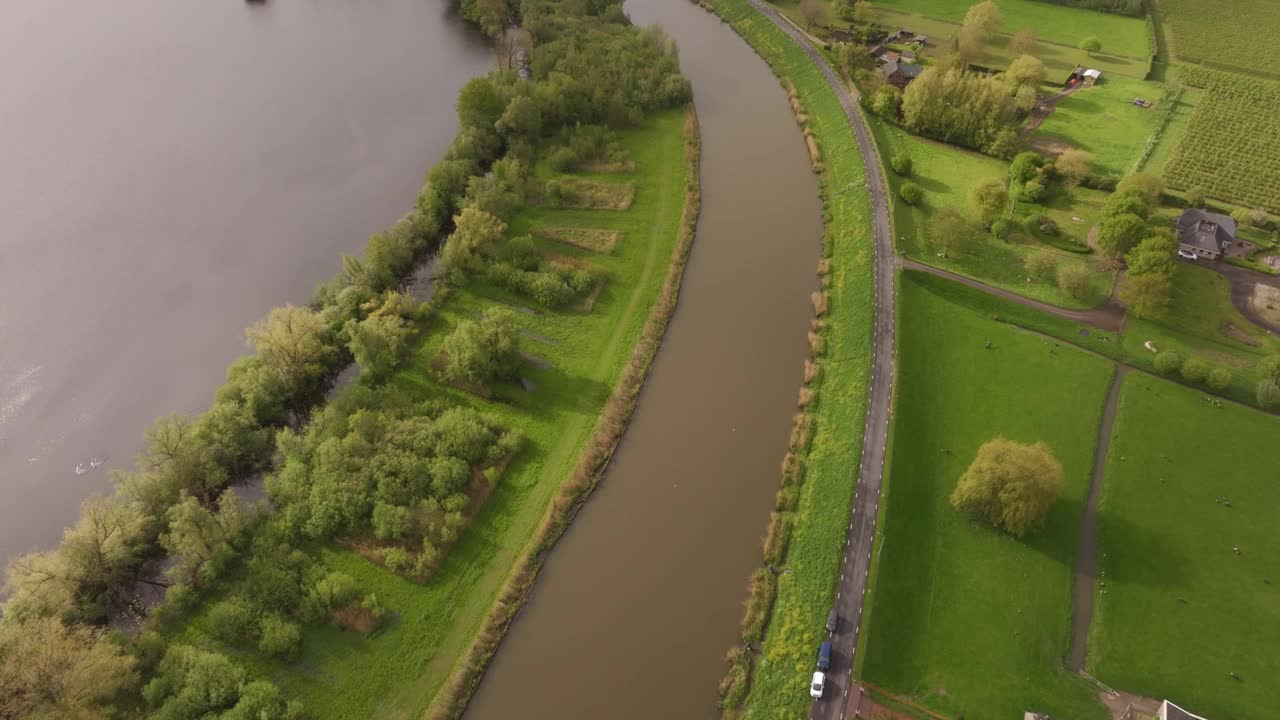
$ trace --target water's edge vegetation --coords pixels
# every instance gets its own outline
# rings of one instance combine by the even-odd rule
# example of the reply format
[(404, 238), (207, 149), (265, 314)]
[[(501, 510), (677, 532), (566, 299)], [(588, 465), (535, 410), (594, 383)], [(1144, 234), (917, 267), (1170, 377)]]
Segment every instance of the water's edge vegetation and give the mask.
[[(55, 550), (33, 553), (12, 562), (0, 621), (0, 717), (339, 717), (344, 709), (329, 686), (339, 679), (322, 670), (354, 642), (380, 643), (378, 653), (400, 653), (386, 638), (422, 622), (449, 625), (413, 642), (429, 648), (413, 664), (393, 659), (409, 688), (392, 709), (458, 717), (550, 548), (596, 484), (623, 432), (673, 310), (699, 213), (698, 155), (701, 149), (688, 81), (680, 75), (674, 47), (659, 30), (633, 28), (616, 2), (591, 2), (570, 9), (546, 0), (527, 0), (504, 14), (522, 20), (521, 30), (497, 26), (506, 68), (468, 82), (458, 98), (460, 129), (445, 158), (429, 172), (413, 211), (370, 240), (362, 258), (344, 257), (342, 273), (320, 287), (306, 306), (276, 308), (246, 333), (254, 352), (231, 365), (210, 409), (197, 417), (165, 416), (148, 431), (136, 471), (113, 473), (115, 493), (86, 501), (80, 518)], [(483, 575), (506, 578), (487, 596), (484, 584), (467, 576), (476, 604), (461, 611), (438, 597), (450, 595), (470, 571), (460, 563), (484, 564)], [(587, 238), (610, 237), (610, 247), (589, 249), (552, 239), (550, 219), (605, 227), (578, 229)], [(516, 499), (537, 529), (513, 539), (526, 525), (487, 527), (479, 541), (468, 527), (477, 517), (492, 524)], [(432, 298), (419, 304), (403, 288), (426, 259), (438, 253)], [(324, 403), (338, 373), (354, 361), (361, 367), (358, 382)], [(234, 487), (264, 474), (268, 500), (249, 504)], [(509, 555), (477, 556), (494, 532), (522, 550)], [(552, 366), (558, 353), (592, 357), (593, 372)], [(389, 709), (378, 683), (344, 702), (382, 702), (372, 713)], [(486, 7), (463, 2), (464, 16), (483, 27)], [(424, 596), (423, 607), (402, 607), (394, 601), (405, 591)], [(431, 589), (432, 578), (448, 578), (454, 587)], [(457, 646), (447, 635), (462, 632), (469, 642)], [(559, 436), (554, 420), (572, 418)]]

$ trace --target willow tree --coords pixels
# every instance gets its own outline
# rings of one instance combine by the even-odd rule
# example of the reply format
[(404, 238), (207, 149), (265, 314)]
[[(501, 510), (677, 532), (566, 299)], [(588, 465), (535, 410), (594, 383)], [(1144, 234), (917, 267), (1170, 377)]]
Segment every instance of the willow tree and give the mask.
[(1064, 483), (1062, 467), (1046, 443), (1024, 444), (998, 437), (980, 447), (973, 462), (961, 477), (950, 499), (956, 509), (981, 515), (997, 527), (1019, 538), (1041, 522), (1061, 493)]

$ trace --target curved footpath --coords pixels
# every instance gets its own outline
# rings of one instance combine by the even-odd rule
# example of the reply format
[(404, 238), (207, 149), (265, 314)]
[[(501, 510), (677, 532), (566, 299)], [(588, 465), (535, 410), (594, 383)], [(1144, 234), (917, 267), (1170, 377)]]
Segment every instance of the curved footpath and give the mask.
[(857, 477), (857, 487), (834, 606), (840, 616), (840, 624), (833, 640), (833, 652), (824, 698), (814, 702), (810, 714), (813, 719), (843, 719), (850, 702), (851, 675), (868, 579), (886, 451), (894, 375), (895, 316), (894, 265), (887, 190), (874, 141), (857, 105), (856, 97), (802, 33), (760, 0), (747, 0), (751, 5), (791, 37), (821, 71), (840, 102), (855, 134), (864, 165), (873, 216), (874, 282), (874, 324), (872, 347), (872, 369), (864, 439)]

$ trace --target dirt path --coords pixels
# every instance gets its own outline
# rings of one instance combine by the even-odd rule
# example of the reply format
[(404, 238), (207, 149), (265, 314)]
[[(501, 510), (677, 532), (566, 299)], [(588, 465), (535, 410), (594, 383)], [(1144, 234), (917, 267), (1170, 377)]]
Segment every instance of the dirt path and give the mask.
[(1270, 332), (1280, 332), (1280, 325), (1269, 321), (1253, 308), (1252, 297), (1255, 286), (1259, 284), (1280, 289), (1280, 278), (1218, 261), (1193, 261), (1178, 259), (1182, 262), (1197, 264), (1220, 274), (1227, 278), (1231, 286), (1230, 294), (1232, 303), (1245, 318), (1254, 324)]
[(874, 317), (869, 394), (864, 437), (853, 506), (834, 606), (841, 619), (833, 639), (833, 653), (823, 698), (812, 703), (810, 718), (825, 720), (843, 720), (846, 714), (870, 565), (885, 460), (894, 376), (895, 319), (894, 260), (887, 191), (876, 147), (853, 94), (818, 50), (809, 43), (804, 34), (759, 0), (747, 0), (757, 10), (793, 39), (821, 72), (838, 99), (855, 136), (864, 167), (873, 219), (873, 277)]
[(1078, 537), (1073, 596), (1073, 619), (1072, 640), (1066, 668), (1077, 672), (1084, 669), (1089, 629), (1093, 617), (1097, 574), (1098, 524), (1098, 507), (1106, 461), (1117, 411), (1121, 385), (1129, 369), (1123, 365), (1117, 365), (1104, 406), (1096, 447), (1090, 487)]
[(902, 258), (898, 263), (903, 267), (939, 276), (1000, 297), (1024, 306), (1070, 320), (1113, 332), (1118, 332), (1122, 329), (1125, 312), (1125, 306), (1113, 297), (1099, 307), (1087, 310), (1078, 310), (1065, 308), (1025, 297), (1010, 291), (995, 287), (961, 275), (912, 260)]

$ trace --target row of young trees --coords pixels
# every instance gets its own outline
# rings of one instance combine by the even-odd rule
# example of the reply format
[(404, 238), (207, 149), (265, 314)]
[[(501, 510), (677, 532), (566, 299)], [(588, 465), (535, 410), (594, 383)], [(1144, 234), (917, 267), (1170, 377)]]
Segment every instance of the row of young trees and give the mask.
[[(474, 474), (515, 451), (519, 437), (457, 408), (397, 406), (392, 392), (375, 389), (403, 360), (428, 311), (399, 291), (413, 269), (447, 237), (454, 239), (464, 209), (502, 219), (523, 201), (524, 171), (545, 136), (579, 124), (626, 125), (653, 109), (683, 104), (690, 98), (689, 84), (679, 73), (674, 46), (658, 31), (632, 28), (617, 2), (525, 0), (519, 8), (483, 0), (464, 4), (466, 15), (505, 40), (498, 45), (529, 60), (533, 79), (521, 82), (512, 67), (469, 83), (458, 98), (459, 131), (443, 160), (428, 173), (412, 212), (370, 240), (362, 256), (344, 258), (340, 274), (319, 287), (306, 307), (279, 307), (246, 332), (253, 353), (233, 363), (209, 410), (193, 418), (170, 415), (151, 427), (134, 471), (114, 473), (115, 493), (90, 499), (56, 550), (23, 556), (10, 564), (0, 628), (0, 717), (92, 718), (141, 713), (157, 718), (285, 718), (301, 713), (268, 681), (254, 679), (227, 654), (170, 643), (171, 625), (216, 590), (224, 599), (207, 613), (206, 629), (229, 647), (248, 647), (284, 659), (297, 654), (302, 624), (331, 621), (371, 627), (383, 610), (347, 577), (330, 573), (298, 548), (303, 540), (366, 531), (414, 550), (419, 562), (429, 542), (442, 545), (462, 527), (456, 516)], [(108, 617), (126, 606), (136, 583), (164, 586), (167, 598), (132, 643), (104, 629)], [(316, 427), (299, 430), (338, 372), (354, 358), (368, 387), (351, 392), (341, 421), (322, 412)], [(281, 511), (268, 516), (241, 503), (228, 486), (269, 468), (278, 445), (286, 468), (269, 483)], [(503, 331), (479, 333), (494, 368), (511, 361), (512, 342), (490, 342)], [(507, 23), (518, 18), (525, 29), (508, 34)], [(468, 344), (465, 337), (453, 345), (459, 358)], [(165, 573), (154, 567), (167, 556)], [(408, 563), (392, 556), (387, 565)]]

